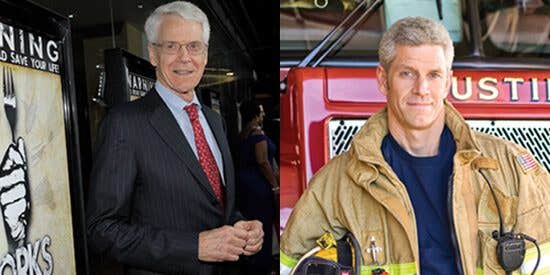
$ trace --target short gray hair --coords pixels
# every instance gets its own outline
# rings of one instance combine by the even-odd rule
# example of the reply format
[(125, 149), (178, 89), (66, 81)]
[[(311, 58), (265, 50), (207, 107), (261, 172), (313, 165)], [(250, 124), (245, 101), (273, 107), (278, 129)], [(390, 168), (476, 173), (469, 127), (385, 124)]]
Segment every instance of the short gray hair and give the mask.
[(189, 2), (181, 1), (176, 1), (157, 7), (147, 19), (144, 26), (147, 38), (149, 42), (156, 42), (160, 24), (163, 18), (162, 17), (166, 15), (177, 15), (186, 20), (193, 21), (201, 24), (203, 31), (203, 42), (208, 44), (210, 33), (210, 27), (208, 19), (205, 13), (195, 5)]
[(454, 57), (454, 50), (453, 43), (447, 30), (443, 25), (433, 20), (422, 17), (406, 17), (395, 22), (384, 34), (380, 42), (378, 53), (380, 63), (385, 70), (388, 70), (395, 57), (395, 51), (396, 45), (414, 46), (429, 45), (438, 45), (443, 47), (448, 69), (450, 70)]

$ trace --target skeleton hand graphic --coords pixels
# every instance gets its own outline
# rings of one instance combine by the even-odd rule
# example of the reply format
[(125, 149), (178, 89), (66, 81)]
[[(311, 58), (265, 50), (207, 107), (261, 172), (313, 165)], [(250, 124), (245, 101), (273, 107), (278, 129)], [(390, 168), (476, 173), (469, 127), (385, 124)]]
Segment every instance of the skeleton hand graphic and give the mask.
[(30, 217), (30, 199), (27, 168), (27, 161), (24, 141), (20, 136), (15, 143), (11, 143), (8, 148), (0, 164), (0, 207), (2, 214), (10, 251), (15, 251), (15, 248), (22, 245), (26, 242), (27, 232), (27, 228)]

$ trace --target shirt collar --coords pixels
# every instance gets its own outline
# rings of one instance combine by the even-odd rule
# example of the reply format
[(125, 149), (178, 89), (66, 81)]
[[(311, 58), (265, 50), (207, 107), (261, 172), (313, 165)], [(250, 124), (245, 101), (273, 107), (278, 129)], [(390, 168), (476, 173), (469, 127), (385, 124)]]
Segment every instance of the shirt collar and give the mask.
[(171, 90), (158, 81), (156, 81), (155, 86), (156, 91), (166, 104), (171, 108), (178, 110), (183, 110), (183, 108), (191, 104), (196, 104), (199, 110), (201, 109), (201, 105), (199, 101), (195, 91), (193, 91), (193, 98), (191, 102), (188, 102), (179, 97), (176, 93)]

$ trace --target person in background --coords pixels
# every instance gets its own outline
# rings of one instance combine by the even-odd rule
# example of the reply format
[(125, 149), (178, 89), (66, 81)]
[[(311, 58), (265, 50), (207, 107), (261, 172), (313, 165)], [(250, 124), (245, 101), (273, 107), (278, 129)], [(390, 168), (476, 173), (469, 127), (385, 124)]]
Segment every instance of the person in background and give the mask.
[(275, 213), (278, 208), (275, 204), (274, 191), (278, 189), (278, 175), (274, 167), (275, 164), (274, 159), (276, 150), (276, 146), (267, 135), (263, 132), (262, 128), (263, 120), (265, 116), (262, 106), (253, 101), (248, 101), (243, 103), (240, 107), (242, 126), (242, 130), (239, 136), (239, 160), (237, 172), (237, 202), (240, 210), (245, 217), (251, 219), (257, 219), (262, 222), (265, 235), (262, 250), (253, 256), (249, 257), (246, 267), (245, 274), (256, 274), (261, 275), (270, 273), (273, 261), (271, 244)]
[(235, 207), (234, 169), (221, 117), (198, 101), (195, 89), (203, 75), (207, 60), (210, 29), (207, 17), (199, 8), (189, 2), (177, 1), (159, 7), (149, 16), (145, 24), (150, 61), (156, 69), (157, 83), (144, 97), (111, 109), (99, 131), (86, 211), (88, 240), (91, 248), (100, 253), (109, 255), (124, 265), (125, 274), (196, 274), (207, 275), (240, 274), (236, 261), (242, 257), (252, 255), (261, 250), (263, 239), (262, 225), (258, 220), (246, 221)]

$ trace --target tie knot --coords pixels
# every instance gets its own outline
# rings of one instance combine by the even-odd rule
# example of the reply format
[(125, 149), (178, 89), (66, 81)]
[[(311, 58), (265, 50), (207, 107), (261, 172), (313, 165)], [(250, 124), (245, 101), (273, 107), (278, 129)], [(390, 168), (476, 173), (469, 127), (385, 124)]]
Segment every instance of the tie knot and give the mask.
[(193, 103), (194, 104), (190, 104), (184, 107), (184, 109), (187, 113), (191, 121), (197, 120), (198, 118), (198, 116), (197, 105)]

